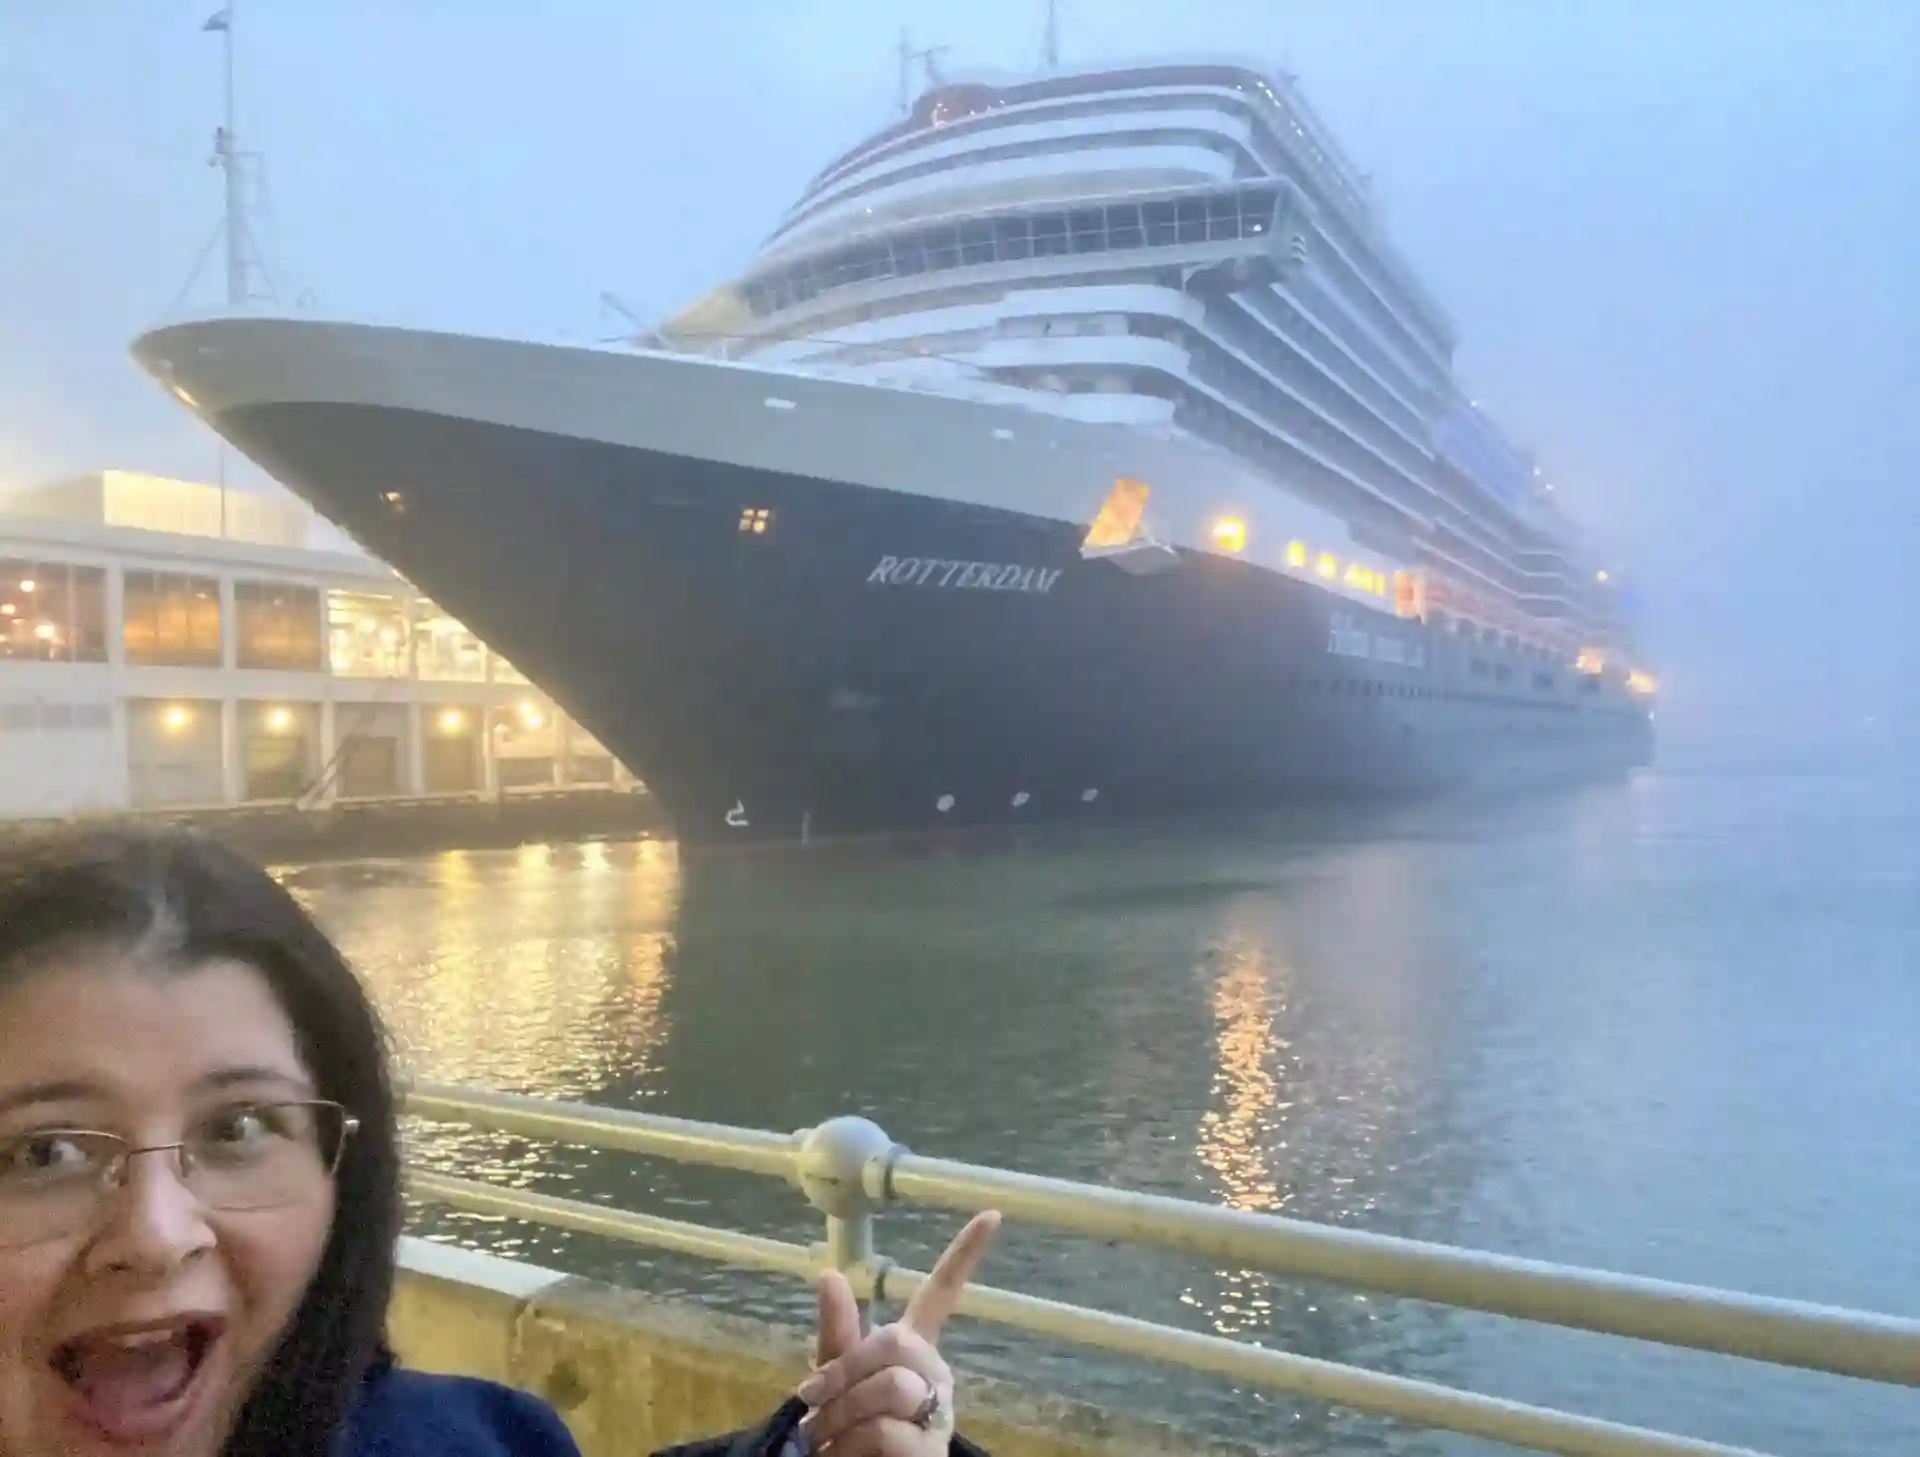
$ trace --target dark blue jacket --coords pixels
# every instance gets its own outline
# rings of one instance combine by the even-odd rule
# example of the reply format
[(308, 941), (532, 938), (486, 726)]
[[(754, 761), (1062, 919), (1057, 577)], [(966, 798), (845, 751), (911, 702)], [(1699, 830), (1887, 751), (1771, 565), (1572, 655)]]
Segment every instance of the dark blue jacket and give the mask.
[[(360, 1400), (342, 1436), (338, 1457), (579, 1457), (577, 1446), (553, 1409), (536, 1398), (504, 1386), (473, 1379), (426, 1374), (398, 1368), (377, 1369), (368, 1378)], [(779, 1457), (806, 1408), (791, 1399), (762, 1427), (675, 1448), (660, 1457)], [(979, 1450), (956, 1438), (952, 1445), (952, 1457), (986, 1457)]]

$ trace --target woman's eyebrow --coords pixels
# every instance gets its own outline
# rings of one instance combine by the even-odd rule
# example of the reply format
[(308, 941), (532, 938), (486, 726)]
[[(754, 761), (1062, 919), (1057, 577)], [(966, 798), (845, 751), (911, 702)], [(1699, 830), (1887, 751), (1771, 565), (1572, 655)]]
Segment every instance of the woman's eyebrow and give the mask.
[(276, 1083), (310, 1097), (314, 1091), (311, 1082), (305, 1077), (266, 1065), (239, 1065), (219, 1069), (204, 1075), (196, 1081), (196, 1087), (203, 1090), (221, 1090), (235, 1086), (264, 1083)]
[(67, 1079), (26, 1085), (0, 1093), (0, 1116), (31, 1106), (50, 1103), (71, 1103), (98, 1099), (105, 1096), (105, 1090), (98, 1085), (81, 1080)]

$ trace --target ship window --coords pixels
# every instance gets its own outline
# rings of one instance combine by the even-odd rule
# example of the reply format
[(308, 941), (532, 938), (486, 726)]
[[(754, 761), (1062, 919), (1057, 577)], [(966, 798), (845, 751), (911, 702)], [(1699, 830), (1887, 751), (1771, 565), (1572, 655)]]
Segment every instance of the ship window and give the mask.
[(1244, 223), (1243, 231), (1248, 236), (1265, 234), (1271, 228), (1277, 194), (1273, 190), (1263, 188), (1250, 191), (1242, 195), (1241, 210)]
[(1029, 219), (1023, 215), (997, 219), (994, 224), (995, 242), (998, 258), (1002, 260), (1019, 260), (1032, 256), (1033, 246)]
[(1144, 246), (1145, 241), (1141, 218), (1141, 210), (1137, 204), (1114, 205), (1107, 209), (1107, 222), (1110, 247), (1114, 249), (1136, 249)]
[(924, 236), (930, 269), (934, 271), (949, 269), (959, 265), (959, 242), (956, 230), (950, 227), (928, 229)]
[(857, 283), (885, 276), (890, 272), (890, 253), (884, 245), (869, 244), (848, 250), (843, 254), (835, 271), (837, 281)]
[(1207, 211), (1205, 199), (1190, 196), (1176, 201), (1177, 241), (1181, 243), (1205, 242), (1207, 238)]
[(975, 220), (964, 223), (960, 230), (962, 260), (968, 264), (986, 264), (995, 260), (994, 232), (992, 222), (985, 220)]
[(1067, 222), (1063, 215), (1050, 214), (1032, 217), (1035, 256), (1049, 256), (1063, 254), (1068, 251)]
[(1147, 202), (1142, 208), (1147, 245), (1151, 247), (1169, 246), (1177, 240), (1177, 219), (1173, 202)]
[(1207, 200), (1208, 236), (1212, 241), (1237, 239), (1240, 233), (1238, 205), (1239, 197), (1236, 192), (1215, 196)]
[(1076, 253), (1087, 253), (1105, 251), (1107, 246), (1106, 233), (1106, 220), (1103, 208), (1077, 210), (1069, 215), (1069, 224), (1072, 237), (1072, 251)]
[(897, 238), (892, 244), (895, 274), (901, 276), (909, 276), (924, 273), (928, 265), (927, 255), (921, 237), (915, 233)]

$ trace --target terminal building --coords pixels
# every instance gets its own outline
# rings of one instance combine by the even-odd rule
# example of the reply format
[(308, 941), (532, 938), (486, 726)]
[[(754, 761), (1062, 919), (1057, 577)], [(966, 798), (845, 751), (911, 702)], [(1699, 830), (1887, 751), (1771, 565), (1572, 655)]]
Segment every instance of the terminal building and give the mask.
[(512, 667), (388, 568), (346, 544), (315, 544), (315, 520), (295, 501), (118, 471), (102, 471), (16, 493), (0, 501), (0, 819), (274, 803), (308, 806), (348, 799), (479, 796), (526, 790), (634, 785), (625, 769)]

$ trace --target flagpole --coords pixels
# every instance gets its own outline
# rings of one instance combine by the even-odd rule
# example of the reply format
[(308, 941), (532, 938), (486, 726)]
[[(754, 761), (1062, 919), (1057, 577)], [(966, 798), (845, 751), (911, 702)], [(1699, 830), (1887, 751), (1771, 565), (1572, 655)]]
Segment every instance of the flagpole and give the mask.
[(224, 159), (226, 190), (228, 303), (237, 307), (246, 301), (243, 224), (243, 202), (235, 125), (235, 59), (234, 36), (236, 4), (230, 2), (224, 12), (223, 38), (225, 67)]
[[(225, 174), (227, 297), (230, 308), (246, 304), (244, 204), (236, 131), (235, 70), (234, 29), (238, 0), (231, 0), (218, 15), (224, 50), (224, 125), (222, 133), (221, 160)], [(228, 444), (222, 435), (217, 446), (217, 483), (219, 499), (219, 534), (224, 541), (228, 535)]]

